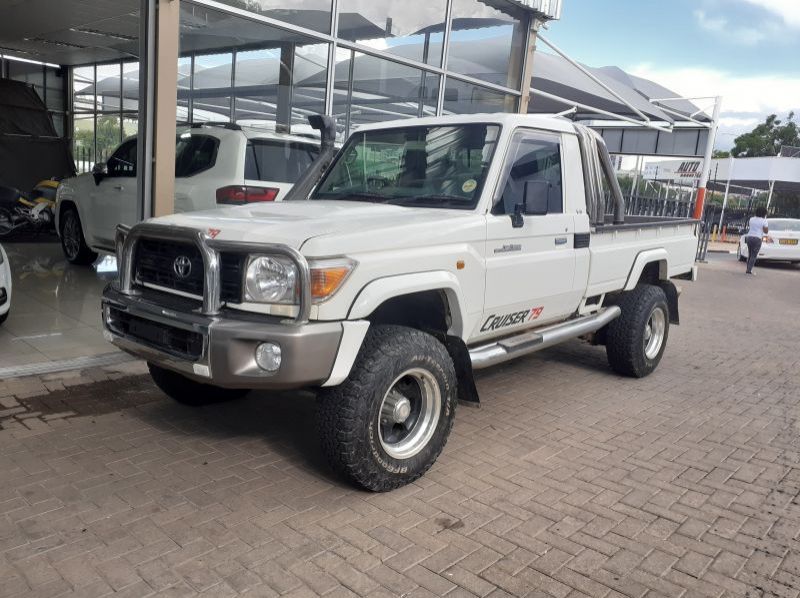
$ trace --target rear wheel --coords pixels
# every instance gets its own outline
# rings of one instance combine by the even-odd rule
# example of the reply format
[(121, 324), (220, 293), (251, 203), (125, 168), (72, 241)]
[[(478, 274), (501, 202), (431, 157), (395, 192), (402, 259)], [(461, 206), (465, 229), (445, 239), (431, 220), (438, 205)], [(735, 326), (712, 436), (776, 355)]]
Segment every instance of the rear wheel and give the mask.
[(89, 248), (85, 241), (79, 216), (77, 210), (71, 207), (65, 209), (62, 214), (60, 224), (61, 229), (60, 234), (61, 243), (63, 252), (68, 262), (77, 265), (88, 265), (93, 263), (97, 259), (98, 254)]
[(747, 258), (742, 254), (742, 250), (741, 243), (739, 243), (737, 247), (737, 257), (740, 262), (746, 262)]
[(170, 370), (165, 369), (148, 362), (148, 366), (152, 379), (162, 392), (179, 403), (191, 406), (202, 406), (237, 399), (245, 396), (250, 391), (246, 389), (228, 389), (198, 382)]
[(4, 323), (8, 318), (10, 313), (10, 310), (4, 313), (5, 314), (0, 315), (0, 325)]
[(399, 326), (377, 326), (370, 329), (348, 379), (339, 386), (320, 390), (317, 401), (317, 426), (324, 453), (333, 468), (351, 482), (365, 489), (378, 492), (388, 491), (410, 483), (424, 474), (434, 463), (443, 449), (453, 424), (456, 402), (456, 377), (453, 362), (444, 346), (432, 336), (421, 331)]
[(608, 360), (611, 366), (617, 373), (627, 376), (639, 378), (649, 375), (658, 366), (666, 347), (669, 331), (669, 312), (666, 295), (660, 287), (641, 283), (632, 291), (621, 294), (617, 302), (622, 311), (621, 315), (608, 325), (606, 346)]

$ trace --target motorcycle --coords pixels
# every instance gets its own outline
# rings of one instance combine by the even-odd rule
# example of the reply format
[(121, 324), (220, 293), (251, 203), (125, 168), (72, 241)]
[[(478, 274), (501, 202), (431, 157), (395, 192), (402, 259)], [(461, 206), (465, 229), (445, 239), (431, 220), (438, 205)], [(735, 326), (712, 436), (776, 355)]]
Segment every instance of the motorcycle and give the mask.
[(43, 180), (38, 183), (30, 193), (24, 193), (12, 187), (0, 185), (0, 237), (4, 237), (16, 231), (27, 230), (35, 233), (46, 232), (55, 232), (55, 198), (59, 182), (55, 180)]

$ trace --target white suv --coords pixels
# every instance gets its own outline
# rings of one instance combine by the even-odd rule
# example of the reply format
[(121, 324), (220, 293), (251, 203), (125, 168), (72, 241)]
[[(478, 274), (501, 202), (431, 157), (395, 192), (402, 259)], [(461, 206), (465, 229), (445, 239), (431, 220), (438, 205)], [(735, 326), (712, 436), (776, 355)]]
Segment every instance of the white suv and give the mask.
[[(194, 125), (176, 137), (175, 211), (179, 213), (214, 208), (222, 204), (233, 205), (269, 201), (280, 201), (319, 153), (319, 141), (306, 136), (229, 125)], [(123, 142), (113, 153), (106, 164), (98, 163), (93, 171), (64, 180), (57, 191), (56, 225), (66, 259), (73, 264), (89, 264), (95, 260), (99, 251), (114, 253), (115, 228), (119, 224), (133, 225), (137, 220), (136, 181), (137, 139), (133, 136)]]

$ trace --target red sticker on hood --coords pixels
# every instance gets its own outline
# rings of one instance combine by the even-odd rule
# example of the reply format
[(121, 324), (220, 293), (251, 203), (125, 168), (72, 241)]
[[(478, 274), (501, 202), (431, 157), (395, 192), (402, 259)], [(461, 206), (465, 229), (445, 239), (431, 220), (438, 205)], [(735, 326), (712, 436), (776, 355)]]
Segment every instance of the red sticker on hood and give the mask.
[(209, 236), (213, 239), (217, 237), (220, 233), (222, 229), (210, 228), (209, 228), (207, 232)]

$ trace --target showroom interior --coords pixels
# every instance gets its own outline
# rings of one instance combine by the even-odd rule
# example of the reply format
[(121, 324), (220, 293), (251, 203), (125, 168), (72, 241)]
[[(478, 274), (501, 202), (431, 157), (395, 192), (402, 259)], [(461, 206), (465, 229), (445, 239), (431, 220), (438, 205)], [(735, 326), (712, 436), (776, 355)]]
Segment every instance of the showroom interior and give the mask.
[[(561, 2), (549, 0), (428, 0), (410, 11), (405, 3), (365, 0), (118, 0), (111, 2), (100, 0), (11, 0), (0, 7), (0, 79), (26, 83), (40, 98), (39, 116), (52, 122), (48, 131), (2, 130), (0, 138), (13, 139), (15, 132), (59, 144), (69, 152), (69, 168), (46, 153), (33, 153), (31, 172), (8, 167), (0, 175), (0, 184), (27, 193), (41, 180), (90, 173), (96, 164), (105, 162), (123, 140), (135, 134), (138, 138), (136, 180), (139, 219), (173, 211), (175, 135), (192, 126), (239, 125), (308, 135), (307, 115), (325, 112), (334, 116), (340, 141), (360, 124), (425, 115), (526, 110), (536, 30), (544, 22), (559, 16)], [(67, 264), (54, 232), (22, 226), (0, 239), (9, 256), (13, 277), (12, 308), (0, 331), (0, 377), (107, 363), (126, 358), (103, 339), (98, 297), (105, 285), (117, 275), (114, 257), (101, 254), (91, 267)], [(22, 112), (6, 111), (12, 121)]]
[[(546, 24), (561, 17), (561, 0), (416, 0), (404, 4), (382, 0), (109, 0), (9, 0), (0, 7), (0, 82), (6, 87), (25, 84), (29, 104), (0, 105), (0, 187), (29, 194), (45, 179), (91, 176), (94, 167), (105, 163), (123, 140), (136, 135), (135, 185), (135, 221), (175, 211), (175, 136), (199, 127), (241, 127), (310, 136), (309, 115), (323, 113), (334, 116), (339, 142), (362, 124), (421, 116), (470, 113), (513, 112), (563, 113), (591, 124), (604, 135), (612, 153), (701, 157), (709, 138), (709, 118), (691, 102), (672, 103), (668, 109), (647, 99), (677, 95), (662, 87), (612, 68), (589, 68), (575, 64), (555, 47), (544, 53)], [(90, 366), (127, 358), (103, 339), (99, 303), (101, 290), (117, 275), (112, 255), (103, 254), (89, 267), (66, 263), (55, 229), (22, 227), (0, 238), (11, 263), (13, 279), (12, 309), (0, 329), (0, 377)]]

